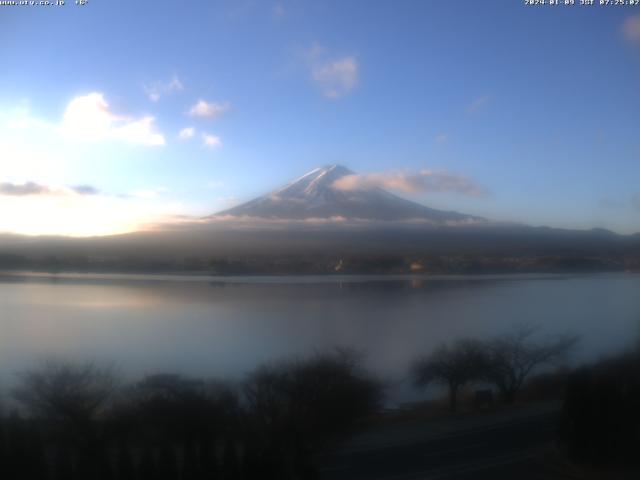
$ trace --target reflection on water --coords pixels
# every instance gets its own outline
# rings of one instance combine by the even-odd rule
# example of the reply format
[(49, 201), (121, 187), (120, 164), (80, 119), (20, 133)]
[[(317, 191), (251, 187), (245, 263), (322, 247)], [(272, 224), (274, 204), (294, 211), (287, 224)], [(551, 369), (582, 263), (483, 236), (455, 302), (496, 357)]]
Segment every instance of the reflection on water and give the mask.
[(179, 277), (108, 275), (30, 275), (0, 276), (0, 382), (43, 355), (52, 354), (115, 360), (125, 372), (136, 376), (150, 371), (168, 370), (199, 375), (238, 376), (263, 362), (338, 346), (353, 346), (368, 353), (368, 365), (389, 379), (403, 379), (410, 362), (439, 343), (460, 336), (488, 337), (519, 324), (539, 324), (546, 335), (570, 331), (583, 335), (577, 355), (581, 359), (597, 356), (629, 343), (635, 337), (640, 319), (640, 276), (628, 274), (569, 276), (379, 277)]

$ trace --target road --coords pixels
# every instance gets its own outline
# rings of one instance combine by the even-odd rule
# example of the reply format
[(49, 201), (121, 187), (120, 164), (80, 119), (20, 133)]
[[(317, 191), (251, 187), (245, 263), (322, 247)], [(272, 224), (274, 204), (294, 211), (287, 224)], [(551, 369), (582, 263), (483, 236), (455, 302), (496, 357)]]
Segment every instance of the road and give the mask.
[(374, 480), (489, 479), (535, 479), (564, 478), (540, 460), (541, 454), (553, 442), (558, 412), (556, 405), (540, 409), (520, 411), (515, 414), (501, 414), (475, 419), (449, 422), (451, 428), (444, 422), (434, 424), (434, 432), (430, 432), (428, 424), (423, 425), (424, 435), (416, 431), (415, 425), (371, 432), (345, 445), (322, 461), (321, 478), (325, 480), (360, 479)]

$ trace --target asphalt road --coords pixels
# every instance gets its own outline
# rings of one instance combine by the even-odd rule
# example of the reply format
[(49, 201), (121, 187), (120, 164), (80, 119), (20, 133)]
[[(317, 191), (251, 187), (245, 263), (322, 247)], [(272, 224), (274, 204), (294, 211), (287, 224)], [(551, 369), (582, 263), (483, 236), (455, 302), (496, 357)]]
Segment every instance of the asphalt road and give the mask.
[(521, 415), (515, 418), (496, 419), (495, 423), (428, 436), (421, 438), (415, 435), (403, 441), (401, 431), (395, 432), (387, 442), (379, 441), (344, 447), (322, 460), (321, 478), (326, 480), (357, 479), (378, 480), (459, 479), (538, 479), (563, 478), (556, 472), (550, 471), (548, 466), (540, 460), (541, 454), (554, 440), (557, 416), (556, 410)]

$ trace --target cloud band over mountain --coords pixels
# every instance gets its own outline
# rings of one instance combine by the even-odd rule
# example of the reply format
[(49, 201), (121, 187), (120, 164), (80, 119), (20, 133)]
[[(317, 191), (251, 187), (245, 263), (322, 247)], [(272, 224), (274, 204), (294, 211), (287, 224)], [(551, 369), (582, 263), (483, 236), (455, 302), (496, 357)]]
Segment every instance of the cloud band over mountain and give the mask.
[(333, 182), (333, 187), (342, 191), (352, 191), (365, 189), (380, 188), (399, 191), (410, 194), (436, 192), (453, 192), (473, 196), (485, 196), (489, 193), (485, 188), (464, 177), (446, 172), (437, 172), (429, 170), (423, 170), (417, 173), (390, 172), (380, 173), (354, 174), (344, 176)]

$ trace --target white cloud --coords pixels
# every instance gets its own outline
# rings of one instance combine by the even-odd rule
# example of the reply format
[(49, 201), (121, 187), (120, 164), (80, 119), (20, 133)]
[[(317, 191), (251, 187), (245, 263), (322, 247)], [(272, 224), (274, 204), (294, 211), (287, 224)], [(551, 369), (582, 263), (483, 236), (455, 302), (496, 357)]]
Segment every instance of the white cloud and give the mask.
[(439, 133), (441, 134), (437, 134), (434, 138), (434, 141), (438, 144), (442, 144), (447, 143), (449, 139), (449, 135), (445, 133)]
[[(110, 155), (126, 154), (126, 142), (149, 144), (157, 143), (149, 121), (142, 118), (127, 118), (114, 114), (99, 93), (92, 96), (80, 96), (70, 102), (64, 116), (54, 121), (34, 117), (25, 106), (0, 110), (0, 213), (0, 231), (30, 234), (94, 235), (112, 234), (138, 230), (165, 218), (165, 214), (180, 213), (185, 211), (183, 206), (161, 198), (145, 199), (129, 196), (107, 195), (91, 185), (83, 184), (83, 178), (93, 178), (92, 169), (94, 165), (101, 171), (103, 164), (110, 161)], [(110, 141), (107, 145), (81, 141), (86, 139)]]
[(193, 105), (187, 113), (191, 116), (209, 118), (213, 119), (218, 117), (228, 112), (231, 107), (229, 102), (220, 103), (212, 102), (208, 102), (202, 99), (199, 99), (196, 104)]
[(165, 144), (165, 139), (162, 135), (154, 131), (154, 117), (148, 116), (136, 121), (129, 122), (113, 130), (113, 138), (131, 143), (152, 146), (161, 146)]
[(483, 95), (475, 99), (471, 102), (467, 108), (467, 112), (470, 113), (475, 113), (483, 109), (488, 103), (490, 99), (491, 98), (487, 95)]
[(159, 101), (162, 95), (173, 93), (178, 91), (182, 91), (184, 87), (182, 83), (178, 77), (174, 75), (169, 82), (155, 82), (152, 86), (148, 87), (145, 86), (143, 87), (149, 99), (153, 102)]
[(179, 138), (183, 140), (193, 138), (195, 134), (195, 128), (193, 127), (187, 127), (182, 129), (181, 129), (179, 133)]
[(276, 2), (273, 8), (272, 12), (274, 17), (277, 18), (282, 18), (286, 16), (286, 10), (282, 2)]
[(223, 196), (216, 198), (216, 203), (221, 206), (219, 207), (222, 208), (229, 208), (234, 206), (238, 204), (239, 202), (239, 198), (231, 195), (232, 196)]
[(417, 173), (410, 174), (401, 172), (393, 172), (347, 175), (334, 182), (333, 187), (342, 191), (365, 190), (375, 188), (382, 188), (399, 191), (411, 194), (438, 192), (453, 192), (473, 196), (487, 196), (487, 190), (467, 178), (447, 172), (436, 172), (429, 170), (423, 170)]
[(254, 13), (257, 5), (255, 0), (237, 0), (232, 2), (228, 2), (232, 7), (226, 12), (226, 16), (230, 19), (238, 19), (249, 15)]
[(0, 111), (0, 175), (2, 180), (16, 182), (32, 181), (65, 182), (68, 177), (68, 173), (73, 171), (83, 155), (82, 148), (76, 148), (77, 144), (69, 145), (60, 134), (58, 126), (33, 117), (26, 110), (16, 110)]
[(347, 94), (356, 86), (358, 79), (358, 64), (354, 57), (344, 57), (344, 58), (333, 60), (312, 66), (312, 78), (321, 89), (324, 95), (329, 98), (336, 99), (342, 97)]
[(625, 39), (631, 43), (636, 45), (640, 45), (640, 15), (635, 15), (627, 18), (624, 22), (622, 26), (622, 33)]
[(170, 91), (183, 90), (184, 86), (178, 78), (178, 77), (174, 75), (171, 80), (167, 86), (167, 89)]
[(328, 56), (325, 49), (318, 44), (315, 44), (303, 55), (308, 65), (311, 78), (316, 85), (325, 97), (332, 99), (337, 99), (346, 95), (352, 91), (358, 83), (359, 77), (359, 65), (355, 56), (347, 56), (336, 58), (332, 58)]
[(153, 188), (140, 189), (134, 190), (130, 195), (136, 198), (147, 199), (156, 198), (169, 190), (165, 187), (157, 187)]
[(217, 136), (210, 134), (205, 133), (201, 135), (203, 140), (204, 145), (208, 147), (213, 148), (221, 147), (222, 145), (221, 139)]
[[(183, 220), (183, 224), (209, 224), (213, 225), (220, 224), (242, 228), (256, 229), (256, 227), (285, 228), (294, 226), (301, 227), (310, 227), (326, 225), (340, 225), (346, 228), (359, 229), (374, 226), (394, 226), (403, 225), (426, 226), (438, 226), (442, 223), (422, 218), (411, 218), (403, 220), (375, 220), (359, 218), (349, 218), (342, 216), (320, 217), (309, 217), (302, 219), (285, 219), (244, 216), (222, 215), (217, 215), (202, 219), (191, 218)], [(445, 221), (446, 226), (455, 227), (485, 226), (490, 224), (484, 219), (466, 218), (462, 220)], [(499, 223), (490, 223), (494, 225), (499, 225)]]
[(64, 113), (62, 122), (59, 129), (66, 137), (83, 141), (92, 141), (115, 140), (135, 144), (149, 146), (161, 146), (165, 144), (164, 136), (156, 131), (154, 123), (156, 118), (150, 116), (146, 116), (136, 119), (115, 114), (111, 110), (102, 93), (93, 92), (83, 96), (75, 97), (68, 105)]
[(150, 119), (141, 121), (140, 117), (131, 119), (113, 114), (100, 94), (96, 93), (97, 97), (94, 102), (84, 106), (81, 95), (67, 104), (66, 117), (61, 114), (54, 120), (41, 118), (33, 115), (26, 103), (14, 108), (0, 109), (0, 181), (19, 183), (31, 181), (47, 184), (70, 185), (83, 181), (84, 176), (92, 164), (111, 161), (108, 154), (127, 155), (129, 144), (144, 145), (162, 144), (164, 137), (153, 129), (153, 123)]

